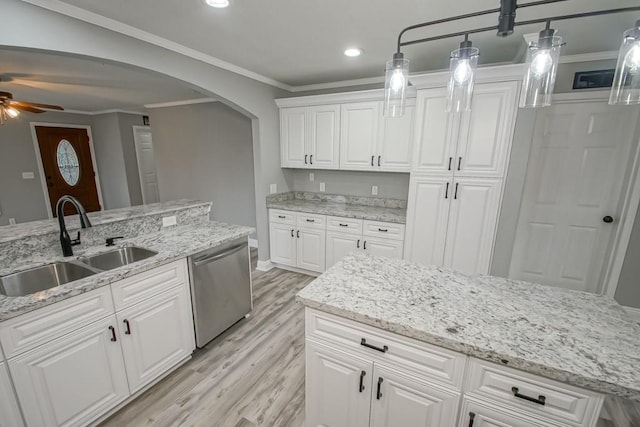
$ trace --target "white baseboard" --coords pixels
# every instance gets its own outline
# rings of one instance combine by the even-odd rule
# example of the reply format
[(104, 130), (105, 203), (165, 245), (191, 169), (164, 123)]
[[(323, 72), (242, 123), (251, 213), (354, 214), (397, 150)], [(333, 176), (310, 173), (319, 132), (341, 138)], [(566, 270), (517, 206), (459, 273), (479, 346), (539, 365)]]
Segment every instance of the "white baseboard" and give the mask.
[(258, 240), (256, 239), (250, 238), (248, 239), (249, 247), (254, 248), (258, 248)]
[(269, 260), (264, 261), (258, 260), (256, 270), (264, 272), (266, 272), (274, 268), (276, 266)]
[(273, 266), (277, 268), (297, 273), (299, 273), (316, 277), (320, 275), (322, 273), (315, 272), (300, 268), (284, 265), (276, 263), (272, 263)]
[(640, 322), (640, 308), (625, 306), (623, 306), (623, 307), (632, 318), (638, 322)]

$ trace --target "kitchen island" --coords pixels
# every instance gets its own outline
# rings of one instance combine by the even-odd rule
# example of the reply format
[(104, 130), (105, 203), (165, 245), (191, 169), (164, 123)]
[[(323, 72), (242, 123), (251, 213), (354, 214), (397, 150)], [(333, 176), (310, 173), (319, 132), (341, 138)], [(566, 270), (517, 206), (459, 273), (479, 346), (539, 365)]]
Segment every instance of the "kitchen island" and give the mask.
[[(351, 413), (348, 425), (394, 425), (390, 420), (414, 420), (413, 416), (436, 417), (442, 425), (483, 425), (482, 421), (521, 425), (595, 425), (605, 393), (640, 401), (640, 328), (612, 298), (488, 276), (471, 277), (445, 269), (357, 253), (345, 258), (299, 293), (297, 299), (306, 306), (308, 414), (315, 426), (314, 414), (327, 413), (340, 414), (339, 407), (327, 407), (332, 400), (322, 398), (315, 369), (330, 366), (332, 349), (373, 364), (374, 370), (393, 369), (399, 378), (418, 381), (412, 399), (401, 399), (411, 388), (396, 378), (396, 387), (381, 374), (367, 375), (366, 365), (353, 370), (371, 383), (364, 394), (356, 388), (355, 400), (373, 391), (360, 419)], [(384, 403), (385, 384), (394, 391), (395, 405), (403, 409), (397, 413), (392, 397)], [(333, 417), (331, 425), (341, 425), (341, 421)], [(349, 401), (349, 396), (339, 396), (342, 401)], [(320, 376), (331, 378), (327, 371)], [(373, 419), (388, 420), (381, 424)]]

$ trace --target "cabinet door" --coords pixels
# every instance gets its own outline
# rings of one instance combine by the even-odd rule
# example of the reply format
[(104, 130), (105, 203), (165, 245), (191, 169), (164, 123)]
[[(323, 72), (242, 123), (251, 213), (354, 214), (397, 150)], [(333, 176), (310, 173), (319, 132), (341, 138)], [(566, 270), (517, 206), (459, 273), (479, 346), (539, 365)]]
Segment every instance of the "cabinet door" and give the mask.
[(112, 340), (114, 335), (118, 341), (121, 337), (117, 333), (115, 316), (111, 316), (89, 326), (16, 357), (9, 361), (9, 366), (19, 400), (22, 406), (27, 424), (32, 427), (41, 426), (83, 426), (106, 412), (128, 397), (129, 393), (120, 343)]
[(305, 163), (305, 154), (308, 158), (308, 149), (307, 145), (308, 135), (308, 107), (297, 107), (293, 108), (284, 108), (280, 110), (281, 154), (281, 166), (294, 168), (307, 167)]
[(374, 102), (349, 103), (341, 105), (340, 168), (350, 170), (373, 170), (377, 169), (376, 157), (378, 122), (379, 118), (380, 102)]
[(296, 245), (294, 225), (271, 223), (270, 226), (270, 251), (271, 261), (277, 263), (290, 266), (296, 266)]
[(484, 404), (464, 398), (462, 406), (460, 419), (458, 427), (466, 427), (470, 426), (475, 427), (556, 427), (559, 425), (552, 422), (539, 419), (530, 415), (525, 416), (513, 413)]
[(297, 243), (297, 266), (304, 269), (312, 271), (321, 272), (325, 271), (325, 261), (326, 257), (325, 250), (325, 243), (326, 233), (324, 229), (300, 229), (296, 231)]
[(362, 246), (362, 236), (358, 235), (353, 235), (336, 232), (326, 232), (326, 267), (327, 269), (331, 267), (337, 262), (350, 253), (354, 251), (359, 250)]
[(384, 118), (381, 107), (379, 120), (381, 124), (379, 132), (378, 154), (379, 158), (376, 159), (376, 166), (379, 164), (378, 170), (392, 172), (409, 172), (411, 168), (411, 158), (413, 146), (413, 137), (415, 113), (415, 99), (407, 100), (406, 110), (404, 116), (397, 118)]
[(456, 178), (452, 189), (453, 193), (446, 240), (444, 266), (466, 274), (488, 274), (490, 265), (499, 211), (502, 182), (500, 179), (480, 178)]
[(309, 167), (316, 169), (339, 169), (340, 131), (340, 105), (326, 105), (310, 107), (310, 132)]
[(117, 314), (123, 353), (130, 391), (134, 393), (191, 354), (195, 347), (190, 301), (187, 284), (185, 283), (151, 299), (136, 305)]
[(455, 176), (498, 177), (504, 177), (515, 125), (517, 90), (518, 86), (517, 82), (504, 82), (500, 83), (487, 83), (475, 85), (471, 111), (462, 114), (458, 147), (455, 162)]
[(364, 237), (363, 248), (366, 252), (372, 255), (381, 256), (397, 259), (402, 259), (404, 241), (397, 240), (374, 238)]
[(24, 425), (16, 397), (14, 393), (13, 387), (8, 374), (6, 364), (0, 362), (0, 427), (21, 427)]
[(374, 367), (370, 427), (388, 427), (405, 426), (420, 427), (443, 426), (453, 426), (456, 422), (460, 398), (460, 393), (431, 385), (427, 383), (377, 364)]
[(405, 237), (405, 248), (404, 253), (405, 259), (430, 265), (443, 266), (450, 202), (452, 195), (452, 181), (449, 177), (427, 176), (418, 176), (412, 174), (410, 182), (409, 198), (407, 214), (407, 225)]
[(446, 112), (446, 99), (447, 93), (446, 88), (437, 88), (418, 91), (417, 99), (416, 120), (414, 140), (414, 149), (412, 171), (451, 176), (454, 166), (453, 161), (456, 154), (456, 149), (459, 127), (459, 115)]
[(368, 427), (372, 384), (372, 363), (363, 359), (318, 344), (306, 339), (305, 346), (306, 367), (305, 390), (305, 414), (307, 427), (327, 426), (336, 427)]

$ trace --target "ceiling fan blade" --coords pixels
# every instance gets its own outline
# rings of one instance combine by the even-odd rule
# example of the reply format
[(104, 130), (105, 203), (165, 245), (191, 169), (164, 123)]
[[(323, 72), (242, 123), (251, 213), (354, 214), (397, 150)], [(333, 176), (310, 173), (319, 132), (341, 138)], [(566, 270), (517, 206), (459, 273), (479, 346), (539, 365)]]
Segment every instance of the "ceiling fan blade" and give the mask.
[(34, 113), (43, 113), (46, 111), (44, 110), (33, 107), (21, 104), (11, 104), (11, 107), (16, 109), (19, 110)]
[(65, 109), (64, 108), (60, 106), (54, 105), (37, 103), (22, 101), (13, 101), (12, 100), (11, 105), (16, 107), (17, 109), (17, 106), (27, 106), (52, 110), (57, 110), (61, 111)]

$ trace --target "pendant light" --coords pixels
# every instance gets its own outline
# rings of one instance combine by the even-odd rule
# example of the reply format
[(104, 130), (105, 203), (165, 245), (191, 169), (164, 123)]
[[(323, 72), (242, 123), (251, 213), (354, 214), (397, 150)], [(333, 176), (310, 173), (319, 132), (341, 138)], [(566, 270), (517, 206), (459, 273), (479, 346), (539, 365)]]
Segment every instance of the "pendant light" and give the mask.
[(527, 58), (526, 69), (523, 81), (520, 99), (520, 108), (537, 108), (551, 105), (552, 94), (554, 89), (560, 52), (563, 45), (561, 37), (555, 36), (555, 30), (550, 29), (550, 21), (547, 21), (547, 28), (539, 33), (539, 37), (537, 42), (531, 42), (527, 49)]
[(406, 89), (408, 85), (409, 60), (404, 58), (403, 53), (398, 52), (393, 55), (393, 60), (386, 62), (385, 81), (385, 91), (383, 111), (385, 117), (400, 117), (404, 115), (406, 100)]
[(640, 20), (638, 20), (634, 27), (624, 32), (622, 44), (620, 48), (616, 70), (610, 96), (609, 104), (614, 105), (623, 105), (640, 104)]
[(479, 49), (472, 46), (472, 42), (468, 40), (468, 35), (465, 35), (465, 40), (460, 43), (460, 47), (452, 52), (450, 58), (450, 76), (448, 85), (447, 104), (447, 111), (451, 112), (470, 111), (476, 72), (479, 54)]

